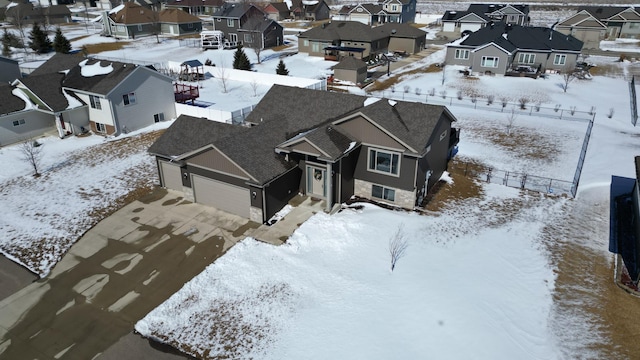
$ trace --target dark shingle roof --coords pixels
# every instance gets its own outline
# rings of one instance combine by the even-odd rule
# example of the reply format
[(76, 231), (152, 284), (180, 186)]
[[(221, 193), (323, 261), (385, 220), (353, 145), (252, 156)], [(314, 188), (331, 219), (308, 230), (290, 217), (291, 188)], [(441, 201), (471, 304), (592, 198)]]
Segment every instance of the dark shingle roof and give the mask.
[(221, 9), (212, 15), (215, 17), (234, 18), (239, 19), (252, 8), (258, 9), (260, 12), (264, 13), (263, 11), (254, 5), (245, 3), (231, 3), (225, 2)]
[(593, 16), (599, 20), (607, 19), (621, 12), (630, 8), (630, 6), (625, 7), (603, 6), (582, 6), (578, 8), (578, 12), (582, 10), (586, 10), (588, 12)]
[(367, 68), (367, 64), (363, 61), (352, 56), (347, 56), (341, 61), (336, 65), (335, 64), (334, 69), (355, 70), (361, 69), (363, 68)]
[(274, 7), (277, 11), (282, 12), (288, 12), (289, 10), (287, 3), (283, 2), (271, 2), (270, 5)]
[(542, 27), (525, 27), (517, 25), (507, 25), (503, 23), (496, 23), (492, 26), (488, 26), (470, 34), (460, 45), (476, 47), (491, 43), (492, 42), (510, 52), (517, 49), (524, 50), (528, 49), (546, 51), (556, 50), (567, 51), (575, 51), (579, 52), (582, 48), (583, 43), (572, 36), (563, 34), (557, 31)]
[[(488, 3), (484, 4), (470, 4), (466, 11), (446, 11), (441, 20), (448, 21), (454, 21), (462, 18), (470, 14), (475, 14), (480, 17), (486, 21), (490, 21), (492, 19), (487, 15), (502, 9), (508, 5), (506, 4), (491, 4)], [(512, 7), (526, 15), (529, 14), (529, 5), (509, 5)]]
[(26, 105), (24, 101), (20, 98), (12, 94), (13, 87), (8, 84), (0, 84), (0, 97), (3, 101), (0, 101), (0, 115), (8, 114), (25, 109)]
[(427, 145), (432, 133), (446, 108), (438, 105), (433, 105), (411, 102), (404, 102), (382, 99), (362, 109), (361, 113), (375, 122), (391, 133), (396, 137), (414, 149), (416, 152), (421, 153)]
[(72, 55), (68, 54), (57, 53), (31, 73), (30, 76), (34, 76), (44, 74), (52, 73), (56, 73), (69, 70), (85, 59), (81, 55), (75, 54)]
[(214, 121), (203, 118), (198, 118), (185, 115), (180, 115), (174, 122), (150, 147), (148, 151), (153, 154), (171, 158), (185, 154), (199, 149), (214, 143), (224, 137), (242, 132), (248, 130), (248, 128)]
[(345, 40), (364, 41), (369, 42), (382, 39), (389, 36), (382, 30), (377, 28), (372, 28), (365, 24), (354, 21), (333, 21), (323, 25), (321, 25), (306, 31), (299, 35), (300, 38), (306, 38), (316, 40)]
[(129, 75), (139, 67), (133, 64), (128, 64), (117, 62), (112, 62), (88, 59), (86, 65), (92, 65), (100, 61), (100, 66), (105, 67), (110, 65), (114, 68), (110, 73), (103, 75), (99, 75), (87, 77), (81, 74), (81, 70), (82, 66), (76, 66), (69, 71), (63, 83), (64, 87), (85, 91), (97, 94), (105, 95), (109, 92)]
[(328, 154), (331, 160), (336, 160), (342, 156), (349, 147), (352, 142), (358, 142), (349, 135), (345, 134), (342, 130), (337, 127), (330, 125), (326, 125), (314, 130), (305, 136), (310, 141), (315, 145), (321, 148), (324, 152)]
[(224, 0), (172, 0), (167, 3), (167, 6), (186, 7), (196, 7), (205, 6), (220, 7), (224, 4)]
[(217, 147), (249, 173), (262, 185), (297, 165), (292, 162), (286, 162), (283, 157), (275, 153), (276, 146), (300, 133), (311, 130), (329, 121), (362, 107), (365, 98), (360, 96), (274, 85), (247, 118), (248, 122), (259, 124), (236, 136), (223, 139), (216, 143)]
[(377, 27), (388, 34), (388, 36), (394, 37), (411, 38), (416, 39), (414, 38), (426, 37), (427, 32), (410, 25), (403, 23), (386, 23)]
[(48, 106), (53, 111), (61, 111), (67, 108), (69, 104), (66, 97), (63, 95), (61, 85), (65, 74), (59, 73), (48, 73), (50, 74), (45, 74), (33, 76), (33, 75), (20, 80), (24, 85)]

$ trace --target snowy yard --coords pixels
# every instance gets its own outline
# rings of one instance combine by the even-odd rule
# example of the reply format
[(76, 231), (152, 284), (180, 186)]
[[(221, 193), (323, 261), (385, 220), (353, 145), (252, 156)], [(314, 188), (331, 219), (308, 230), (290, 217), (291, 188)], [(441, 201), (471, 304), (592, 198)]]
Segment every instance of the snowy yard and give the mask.
[[(428, 354), (435, 358), (507, 359), (620, 358), (623, 353), (611, 337), (587, 294), (573, 301), (566, 293), (564, 243), (593, 251), (584, 263), (599, 261), (607, 266), (611, 260), (606, 248), (608, 187), (611, 175), (634, 177), (633, 157), (640, 154), (640, 129), (630, 126), (627, 75), (637, 70), (637, 64), (593, 55), (589, 60), (617, 75), (572, 82), (565, 94), (559, 86), (560, 76), (536, 80), (495, 76), (466, 79), (453, 67), (447, 67), (444, 85), (441, 72), (425, 73), (419, 69), (445, 58), (442, 50), (393, 74), (399, 76), (398, 89), (446, 91), (452, 97), (460, 90), (468, 95), (507, 97), (514, 102), (524, 95), (551, 108), (557, 104), (586, 112), (595, 107), (595, 124), (577, 199), (549, 197), (453, 176), (454, 182), (441, 188), (441, 206), (425, 215), (384, 210), (371, 205), (342, 211), (332, 217), (320, 213), (301, 226), (283, 247), (272, 247), (247, 238), (136, 325), (138, 332), (202, 357), (327, 359), (420, 358)], [(155, 165), (146, 150), (165, 123), (144, 132), (111, 139), (94, 136), (68, 139), (44, 138), (43, 177), (32, 178), (27, 164), (20, 160), (17, 147), (0, 147), (0, 208), (0, 252), (44, 277), (71, 245), (101, 217), (120, 206), (135, 189), (145, 189), (157, 182)], [(458, 161), (474, 162), (504, 170), (532, 172), (539, 175), (570, 180), (574, 173), (587, 122), (521, 115), (515, 119), (511, 135), (507, 134), (508, 113), (451, 105), (462, 131)], [(141, 61), (209, 59), (219, 66), (232, 63), (233, 51), (209, 51), (177, 46), (178, 40), (164, 40), (159, 46), (149, 37), (100, 55)], [(334, 63), (298, 54), (283, 59), (292, 76), (323, 78)], [(410, 247), (393, 272), (389, 270), (388, 240), (401, 228)], [(112, 40), (87, 33), (85, 28), (76, 28), (74, 46)], [(260, 54), (268, 60), (254, 66), (257, 71), (275, 73), (278, 55), (269, 50)], [(450, 196), (470, 181), (475, 190), (462, 197)], [(208, 97), (220, 96), (213, 86), (201, 89)], [(236, 87), (229, 95), (247, 92), (247, 87)], [(613, 344), (610, 352), (601, 352), (604, 344)], [(580, 272), (572, 280), (586, 281)], [(245, 51), (255, 64), (255, 53)], [(565, 223), (576, 220), (575, 230)]]

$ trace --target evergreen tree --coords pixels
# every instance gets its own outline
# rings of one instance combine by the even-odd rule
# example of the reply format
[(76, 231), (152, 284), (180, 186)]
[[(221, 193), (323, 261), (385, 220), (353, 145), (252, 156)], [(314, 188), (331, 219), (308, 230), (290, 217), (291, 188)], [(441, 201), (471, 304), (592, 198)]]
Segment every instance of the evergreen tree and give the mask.
[(235, 53), (234, 54), (233, 67), (234, 69), (243, 70), (249, 70), (251, 69), (251, 65), (249, 60), (242, 47), (242, 45), (238, 45), (238, 47)]
[(11, 43), (11, 38), (6, 28), (5, 27), (4, 32), (1, 40), (2, 46), (2, 56), (8, 57), (11, 55), (11, 51), (10, 47)]
[(281, 58), (276, 69), (276, 73), (279, 75), (288, 75), (289, 73), (289, 72), (284, 63), (282, 59)]
[(29, 35), (29, 47), (35, 51), (39, 54), (47, 53), (52, 50), (52, 44), (46, 33), (42, 29), (38, 23), (34, 23), (31, 31)]
[(55, 52), (60, 53), (67, 54), (69, 53), (71, 49), (71, 45), (69, 40), (63, 35), (61, 29), (58, 27), (56, 31), (53, 43), (53, 48)]

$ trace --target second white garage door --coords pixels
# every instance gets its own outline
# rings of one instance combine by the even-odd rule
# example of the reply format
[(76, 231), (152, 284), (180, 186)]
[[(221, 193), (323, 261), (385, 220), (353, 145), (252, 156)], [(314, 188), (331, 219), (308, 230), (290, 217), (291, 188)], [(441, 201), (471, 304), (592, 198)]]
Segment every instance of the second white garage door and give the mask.
[(192, 175), (192, 184), (196, 202), (214, 207), (221, 210), (244, 217), (249, 218), (250, 200), (249, 190), (247, 189), (231, 185), (221, 182), (209, 179), (196, 175)]
[(162, 161), (160, 161), (160, 166), (162, 177), (164, 187), (175, 190), (182, 191), (181, 169), (178, 165)]

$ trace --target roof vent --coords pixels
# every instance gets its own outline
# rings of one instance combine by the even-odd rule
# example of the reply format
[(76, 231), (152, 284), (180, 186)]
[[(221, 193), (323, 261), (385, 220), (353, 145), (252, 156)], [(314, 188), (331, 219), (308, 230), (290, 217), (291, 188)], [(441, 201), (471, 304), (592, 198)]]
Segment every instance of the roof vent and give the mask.
[(391, 34), (396, 34), (397, 30), (396, 32), (396, 29), (392, 29), (391, 32)]
[(449, 14), (454, 15), (458, 12), (455, 11), (450, 11)]

